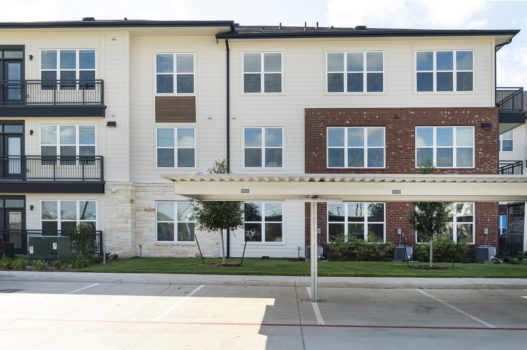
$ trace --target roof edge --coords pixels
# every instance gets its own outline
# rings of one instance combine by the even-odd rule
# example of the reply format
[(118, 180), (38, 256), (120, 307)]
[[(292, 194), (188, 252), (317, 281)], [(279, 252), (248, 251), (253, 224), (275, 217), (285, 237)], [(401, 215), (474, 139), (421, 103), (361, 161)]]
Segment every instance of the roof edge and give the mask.
[(59, 21), (37, 22), (0, 22), (0, 29), (13, 29), (48, 28), (101, 28), (124, 27), (229, 27), (231, 31), (234, 31), (235, 22), (231, 20), (205, 21), (165, 21), (143, 20), (95, 20), (93, 21)]

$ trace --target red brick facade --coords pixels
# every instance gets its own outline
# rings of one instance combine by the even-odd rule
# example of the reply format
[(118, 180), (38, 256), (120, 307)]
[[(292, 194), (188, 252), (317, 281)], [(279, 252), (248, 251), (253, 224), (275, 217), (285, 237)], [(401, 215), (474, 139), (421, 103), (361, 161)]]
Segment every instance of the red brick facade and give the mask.
[[(477, 174), (497, 174), (499, 161), (498, 142), (498, 108), (356, 108), (351, 109), (305, 109), (305, 173), (321, 173), (360, 174), (368, 173), (389, 174), (414, 174), (419, 172), (415, 165), (415, 127), (420, 126), (474, 126), (475, 136), (474, 148), (475, 160), (475, 167), (471, 169), (438, 169), (436, 173)], [(327, 168), (326, 151), (326, 127), (350, 127), (352, 126), (385, 126), (385, 141), (386, 163), (384, 169), (335, 169)], [(408, 216), (413, 207), (411, 202), (387, 202), (385, 224), (386, 240), (397, 244), (399, 240), (396, 229), (401, 228), (406, 234), (408, 244), (415, 244), (415, 233), (408, 220)], [(475, 245), (483, 244), (485, 240), (484, 229), (488, 227), (489, 233), (488, 244), (497, 246), (498, 234), (498, 203), (475, 203)], [(327, 221), (326, 204), (318, 204), (318, 225), (322, 232), (320, 240), (323, 245), (327, 244)], [(305, 216), (306, 238), (306, 247), (309, 243), (310, 221), (309, 205), (306, 204)], [(481, 123), (490, 123), (490, 128), (483, 129)]]

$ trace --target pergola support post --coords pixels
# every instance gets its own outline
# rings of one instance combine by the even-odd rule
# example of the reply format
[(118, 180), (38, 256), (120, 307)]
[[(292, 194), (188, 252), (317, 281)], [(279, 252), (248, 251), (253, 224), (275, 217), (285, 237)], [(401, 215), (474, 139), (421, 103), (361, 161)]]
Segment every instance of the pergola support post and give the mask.
[(318, 294), (317, 288), (318, 270), (318, 253), (317, 224), (317, 201), (311, 201), (310, 204), (310, 250), (311, 280), (311, 298), (312, 302), (317, 302)]

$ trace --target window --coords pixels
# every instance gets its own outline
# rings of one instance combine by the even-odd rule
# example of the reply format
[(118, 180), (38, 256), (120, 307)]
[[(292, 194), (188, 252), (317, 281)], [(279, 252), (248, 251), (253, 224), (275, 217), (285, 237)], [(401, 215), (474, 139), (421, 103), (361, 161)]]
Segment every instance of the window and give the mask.
[(44, 160), (47, 155), (47, 161), (53, 163), (60, 155), (61, 164), (75, 164), (76, 156), (84, 157), (83, 160), (92, 160), (95, 155), (95, 126), (85, 125), (47, 125), (41, 127), (41, 154)]
[(282, 53), (245, 53), (243, 57), (243, 63), (244, 93), (278, 93), (282, 92)]
[(427, 165), (431, 165), (438, 168), (470, 168), (474, 167), (474, 127), (416, 127), (416, 166), (421, 167)]
[(351, 127), (347, 128), (339, 127), (332, 127), (327, 129), (327, 164), (328, 168), (383, 168), (385, 163), (385, 127)]
[(97, 208), (96, 201), (74, 200), (54, 200), (50, 201), (46, 200), (41, 202), (41, 219), (42, 229), (44, 234), (55, 234), (59, 231), (64, 234), (73, 232), (80, 224), (87, 227), (92, 231), (96, 231), (96, 216)]
[[(95, 55), (95, 50), (83, 49), (66, 49), (62, 50), (41, 50), (41, 71), (42, 89), (56, 89), (56, 80), (60, 80), (60, 89), (85, 89), (92, 90), (96, 88), (94, 83), (95, 77), (96, 62)], [(80, 81), (79, 85), (75, 84), (78, 79)]]
[(383, 92), (383, 52), (333, 52), (327, 54), (327, 93), (349, 92)]
[(157, 202), (156, 205), (157, 239), (158, 242), (193, 242), (195, 237), (195, 221), (193, 217), (193, 206), (191, 202)]
[(416, 88), (418, 92), (473, 91), (473, 51), (418, 51), (416, 54)]
[(283, 242), (283, 237), (282, 227), (283, 219), (283, 207), (282, 203), (271, 202), (255, 203), (244, 203), (245, 217), (244, 223), (245, 241), (250, 242)]
[(502, 151), (513, 151), (513, 130), (511, 130), (499, 136), (499, 150)]
[(283, 165), (283, 128), (244, 128), (244, 161), (245, 167), (266, 168), (281, 168)]
[[(447, 225), (445, 234), (446, 234), (455, 242), (464, 239), (468, 239), (469, 243), (474, 244), (474, 232), (475, 228), (474, 219), (474, 203), (466, 202), (468, 203), (449, 203), (446, 210), (449, 212), (449, 221)], [(424, 242), (424, 239), (416, 232), (416, 238), (418, 243)]]
[(165, 167), (170, 168), (179, 167), (183, 168), (186, 167), (191, 168), (195, 167), (195, 128), (157, 128), (157, 167)]
[(384, 220), (385, 216), (384, 203), (372, 203), (352, 202), (350, 203), (327, 203), (327, 210), (328, 232), (328, 242), (334, 242), (338, 237), (342, 238), (347, 242), (352, 237), (362, 239), (367, 242), (382, 243), (385, 241), (385, 225)]
[(194, 54), (188, 53), (183, 53), (179, 54), (156, 54), (156, 92), (159, 94), (175, 94), (194, 93)]

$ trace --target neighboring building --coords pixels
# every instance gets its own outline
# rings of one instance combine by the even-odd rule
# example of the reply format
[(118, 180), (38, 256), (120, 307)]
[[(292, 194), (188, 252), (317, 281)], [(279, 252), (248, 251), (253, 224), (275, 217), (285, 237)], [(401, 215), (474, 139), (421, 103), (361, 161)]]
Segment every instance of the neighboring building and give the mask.
[[(80, 22), (1, 23), (4, 82), (0, 112), (3, 138), (3, 177), (0, 183), (4, 230), (23, 252), (27, 233), (66, 231), (83, 222), (104, 233), (106, 250), (124, 256), (196, 256), (195, 234), (206, 256), (219, 255), (217, 233), (196, 232), (188, 200), (175, 195), (172, 184), (161, 176), (206, 171), (215, 160), (227, 158), (233, 173), (248, 174), (378, 173), (395, 174), (419, 174), (419, 167), (429, 159), (441, 174), (497, 174), (499, 165), (498, 138), (501, 129), (518, 122), (517, 116), (507, 119), (495, 105), (495, 51), (515, 37), (517, 30), (414, 30), (351, 28), (257, 27), (239, 26), (230, 21), (98, 21), (88, 18)], [(246, 203), (250, 211), (243, 228), (229, 234), (230, 256), (240, 256), (246, 244), (246, 256), (304, 257), (310, 216), (303, 203)], [(319, 204), (319, 218), (322, 245), (336, 235), (357, 236), (371, 242), (398, 241), (397, 229), (402, 229), (411, 245), (417, 238), (407, 221), (411, 203), (387, 203)], [(488, 242), (496, 246), (498, 235), (498, 203), (454, 203), (451, 228), (452, 238), (469, 237), (475, 245), (485, 242), (484, 229), (489, 229)]]

